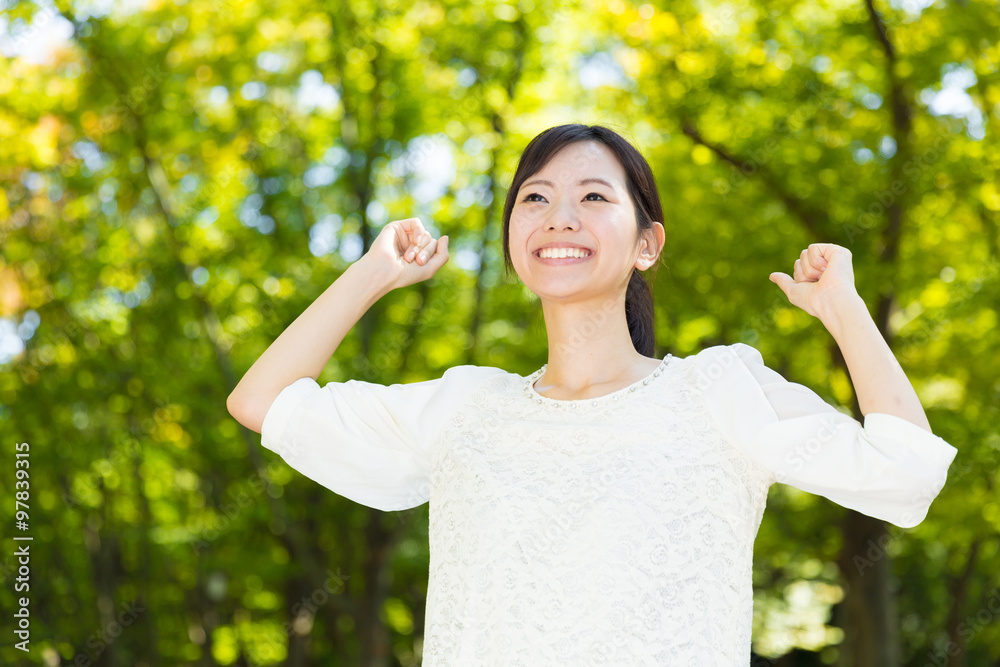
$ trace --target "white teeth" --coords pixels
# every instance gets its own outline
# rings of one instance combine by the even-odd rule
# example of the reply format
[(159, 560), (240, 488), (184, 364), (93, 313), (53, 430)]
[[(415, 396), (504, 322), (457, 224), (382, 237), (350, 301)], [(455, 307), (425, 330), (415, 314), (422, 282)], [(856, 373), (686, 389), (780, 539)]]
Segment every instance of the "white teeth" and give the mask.
[(539, 251), (539, 257), (544, 258), (558, 258), (573, 257), (577, 258), (591, 255), (588, 250), (579, 248), (547, 248)]

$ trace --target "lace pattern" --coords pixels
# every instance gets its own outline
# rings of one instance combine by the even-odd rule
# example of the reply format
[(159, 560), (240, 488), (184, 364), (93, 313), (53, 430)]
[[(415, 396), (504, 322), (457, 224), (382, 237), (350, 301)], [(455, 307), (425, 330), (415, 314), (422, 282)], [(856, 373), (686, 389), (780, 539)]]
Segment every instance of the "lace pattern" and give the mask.
[(586, 665), (745, 665), (749, 663), (752, 614), (752, 550), (773, 475), (745, 456), (716, 427), (695, 378), (693, 360), (667, 356), (654, 373), (630, 387), (596, 399), (561, 401), (538, 396), (531, 386), (545, 367), (527, 377), (506, 373), (487, 378), (442, 428), (433, 448), (430, 491), (430, 564), (423, 667)]

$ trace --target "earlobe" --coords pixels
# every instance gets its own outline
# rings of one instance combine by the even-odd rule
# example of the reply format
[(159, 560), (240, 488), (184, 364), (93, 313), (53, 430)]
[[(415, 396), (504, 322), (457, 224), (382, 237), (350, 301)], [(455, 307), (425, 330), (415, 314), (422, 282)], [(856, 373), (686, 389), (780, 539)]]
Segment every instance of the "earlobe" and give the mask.
[(634, 268), (638, 269), (640, 271), (645, 271), (648, 267), (646, 259), (648, 247), (648, 242), (646, 238), (641, 238), (641, 244)]
[(655, 258), (647, 253), (645, 252), (641, 252), (636, 265), (636, 266), (640, 271), (644, 271), (648, 269), (653, 265)]

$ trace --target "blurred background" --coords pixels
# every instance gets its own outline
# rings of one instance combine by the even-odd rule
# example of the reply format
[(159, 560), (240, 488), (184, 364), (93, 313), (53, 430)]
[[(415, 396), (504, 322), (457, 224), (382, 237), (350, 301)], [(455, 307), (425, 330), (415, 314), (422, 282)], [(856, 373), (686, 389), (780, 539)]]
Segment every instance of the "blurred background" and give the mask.
[(997, 494), (1000, 193), (1000, 10), (987, 0), (667, 1), (641, 5), (623, 0), (397, 1), (138, 0), (35, 3), (0, 0), (0, 404), (3, 628), (12, 628), (15, 605), (15, 443), (30, 442), (31, 652), (16, 651), (5, 629), (0, 663), (30, 665), (419, 665), (427, 578), (427, 506), (388, 514), (342, 499), (292, 470), (229, 415), (224, 402), (240, 377), (290, 322), (367, 249), (386, 221), (419, 216), (435, 235), (450, 235), (452, 260), (432, 280), (386, 295), (353, 330), (319, 380), (391, 383), (435, 379), (454, 364), (491, 365), (526, 375), (546, 362), (545, 330), (536, 298), (502, 273), (501, 206), (520, 151), (536, 133), (562, 122), (605, 123), (633, 141), (650, 161), (661, 189), (668, 242), (655, 281), (659, 355), (691, 355), (706, 346), (742, 342), (758, 347), (768, 365), (861, 418), (837, 345), (819, 322), (791, 305), (767, 274), (791, 268), (809, 242), (839, 243), (852, 251), (858, 289), (919, 393), (934, 431), (959, 449), (946, 486), (919, 527), (902, 530), (783, 485), (773, 486), (755, 547), (754, 665), (892, 666), (1000, 665), (1000, 499)]

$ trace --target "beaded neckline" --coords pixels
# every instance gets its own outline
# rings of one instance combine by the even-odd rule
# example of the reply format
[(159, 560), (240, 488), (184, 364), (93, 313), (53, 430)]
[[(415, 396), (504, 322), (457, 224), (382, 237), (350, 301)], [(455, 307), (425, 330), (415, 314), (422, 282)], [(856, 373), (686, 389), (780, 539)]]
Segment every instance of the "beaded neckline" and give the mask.
[(547, 363), (534, 372), (525, 379), (524, 390), (526, 396), (538, 404), (544, 404), (564, 408), (575, 409), (579, 407), (593, 407), (621, 400), (624, 396), (629, 395), (647, 385), (664, 371), (673, 355), (668, 353), (654, 371), (644, 378), (629, 386), (603, 396), (572, 400), (554, 399), (540, 395), (533, 387), (534, 383), (544, 372), (547, 367)]

